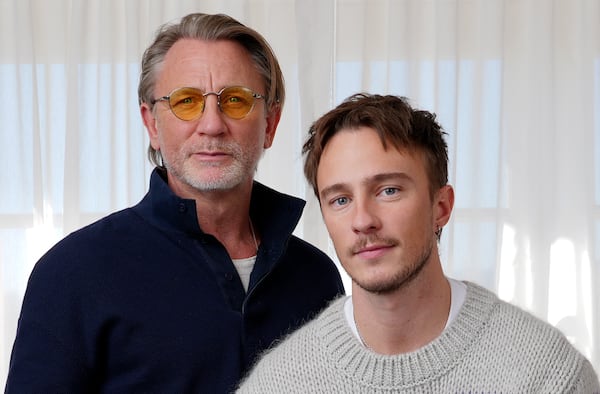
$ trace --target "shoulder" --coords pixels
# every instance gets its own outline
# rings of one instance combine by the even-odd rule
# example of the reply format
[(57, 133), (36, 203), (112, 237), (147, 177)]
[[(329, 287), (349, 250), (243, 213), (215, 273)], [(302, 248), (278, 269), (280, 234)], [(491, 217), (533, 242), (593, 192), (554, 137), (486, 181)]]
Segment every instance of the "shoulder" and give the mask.
[(69, 286), (74, 286), (86, 277), (92, 277), (100, 269), (112, 263), (116, 264), (116, 256), (125, 256), (128, 246), (133, 242), (134, 234), (139, 234), (145, 231), (138, 221), (139, 217), (130, 208), (114, 213), (69, 234), (49, 249), (36, 263), (32, 271), (28, 287), (34, 286), (36, 282), (40, 282), (45, 288), (54, 283), (58, 285), (68, 280), (73, 281)]
[(103, 249), (108, 245), (128, 241), (122, 237), (137, 227), (135, 223), (140, 218), (129, 208), (108, 215), (67, 235), (53, 246), (41, 259), (44, 260), (68, 257), (68, 256), (85, 254), (90, 250), (95, 252), (99, 249)]
[(346, 296), (339, 296), (333, 300), (311, 320), (307, 322), (301, 327), (284, 338), (279, 340), (269, 349), (264, 354), (265, 359), (269, 357), (274, 358), (288, 354), (289, 350), (299, 346), (303, 349), (306, 345), (305, 341), (310, 341), (313, 345), (317, 339), (325, 343), (328, 339), (323, 334), (325, 327), (331, 327), (335, 325), (339, 331), (339, 326), (345, 326), (346, 322), (343, 313), (344, 304), (348, 297)]
[(334, 272), (339, 274), (339, 271), (334, 261), (325, 252), (308, 242), (294, 235), (291, 235), (285, 249), (286, 259), (293, 260), (298, 264), (302, 264), (304, 266), (314, 266), (320, 269)]
[(484, 319), (478, 346), (479, 350), (489, 354), (496, 354), (496, 363), (510, 363), (515, 371), (526, 371), (529, 376), (547, 384), (555, 390), (561, 391), (577, 385), (579, 378), (589, 382), (589, 376), (593, 376), (592, 382), (596, 378), (589, 362), (571, 343), (561, 331), (547, 322), (520, 307), (499, 299), (490, 291), (476, 285), (468, 283), (468, 301), (471, 305), (476, 304), (473, 299), (490, 306), (486, 313), (486, 308), (481, 309)]
[(565, 336), (556, 328), (543, 320), (522, 308), (506, 301), (500, 299), (492, 292), (484, 288), (468, 282), (468, 290), (467, 299), (464, 306), (466, 308), (470, 308), (472, 313), (475, 312), (481, 313), (482, 320), (485, 322), (485, 329), (501, 336), (498, 338), (504, 338), (513, 342), (522, 342), (528, 344), (528, 346), (544, 348), (551, 343), (569, 343)]
[[(322, 288), (325, 289), (329, 288), (337, 294), (343, 294), (344, 290), (339, 268), (331, 258), (321, 250), (307, 242), (293, 235), (287, 244), (283, 258), (286, 271), (297, 278), (299, 280), (310, 281), (312, 289)], [(333, 285), (337, 289), (332, 289)]]
[(281, 392), (281, 387), (287, 387), (289, 392), (301, 392), (306, 389), (307, 379), (314, 380), (327, 362), (328, 354), (327, 345), (322, 334), (333, 321), (337, 320), (339, 325), (343, 310), (343, 304), (347, 297), (340, 297), (329, 304), (317, 317), (289, 335), (275, 343), (271, 348), (264, 352), (250, 372), (241, 383), (238, 393), (263, 393), (273, 390), (272, 392)]
[(304, 258), (308, 258), (315, 259), (321, 262), (333, 263), (332, 259), (324, 252), (315, 246), (304, 240), (292, 234), (288, 246), (289, 250), (293, 252), (298, 254)]

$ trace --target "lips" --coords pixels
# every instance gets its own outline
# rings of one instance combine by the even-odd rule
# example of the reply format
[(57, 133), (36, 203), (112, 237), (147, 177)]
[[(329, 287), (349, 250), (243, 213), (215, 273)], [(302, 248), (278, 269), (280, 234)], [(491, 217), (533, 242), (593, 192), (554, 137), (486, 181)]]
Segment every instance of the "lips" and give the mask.
[(391, 246), (382, 244), (380, 245), (369, 245), (364, 247), (357, 250), (356, 253), (361, 253), (370, 252), (381, 249), (388, 248)]
[(377, 243), (369, 243), (358, 246), (353, 249), (353, 254), (358, 256), (364, 259), (374, 259), (382, 257), (384, 255), (396, 245), (391, 242), (379, 242)]
[(198, 152), (194, 153), (194, 155), (205, 156), (213, 157), (214, 156), (222, 156), (229, 155), (228, 153), (219, 151), (201, 151), (203, 152)]
[(190, 151), (191, 152), (191, 156), (195, 156), (201, 159), (210, 161), (213, 160), (221, 160), (227, 157), (237, 157), (238, 155), (239, 147), (235, 143), (229, 142), (231, 143), (220, 141), (222, 142), (216, 142), (193, 147)]
[(230, 155), (224, 152), (211, 151), (209, 152), (203, 151), (205, 152), (196, 152), (191, 155), (193, 157), (201, 161), (208, 162), (220, 162), (224, 160), (229, 157), (230, 157)]
[(234, 156), (235, 149), (223, 143), (213, 143), (211, 144), (205, 144), (200, 146), (196, 146), (189, 150), (191, 156), (199, 159), (205, 161), (221, 161), (229, 157)]
[(385, 254), (395, 247), (400, 244), (399, 240), (391, 237), (387, 237), (374, 234), (370, 234), (359, 237), (350, 250), (351, 255), (358, 255), (364, 258), (372, 258), (379, 257)]

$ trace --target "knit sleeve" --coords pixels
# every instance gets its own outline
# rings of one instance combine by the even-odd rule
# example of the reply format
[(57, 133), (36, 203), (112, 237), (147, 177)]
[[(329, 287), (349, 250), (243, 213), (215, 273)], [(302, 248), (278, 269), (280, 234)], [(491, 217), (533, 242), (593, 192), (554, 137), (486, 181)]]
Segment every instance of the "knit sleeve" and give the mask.
[(574, 386), (571, 392), (574, 394), (586, 394), (591, 393), (596, 394), (600, 394), (600, 382), (596, 374), (588, 360), (584, 360), (580, 372), (576, 377)]

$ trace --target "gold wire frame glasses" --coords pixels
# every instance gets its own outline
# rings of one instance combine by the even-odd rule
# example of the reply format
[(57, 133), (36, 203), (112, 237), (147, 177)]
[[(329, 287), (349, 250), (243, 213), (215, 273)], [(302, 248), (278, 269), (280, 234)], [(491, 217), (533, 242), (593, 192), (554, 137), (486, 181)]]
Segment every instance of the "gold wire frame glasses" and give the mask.
[(157, 98), (151, 101), (152, 106), (159, 101), (164, 101), (168, 103), (171, 111), (178, 118), (185, 121), (189, 121), (197, 119), (201, 117), (205, 109), (206, 96), (213, 95), (217, 96), (217, 102), (219, 110), (228, 117), (234, 119), (241, 119), (247, 116), (251, 112), (254, 107), (256, 100), (264, 98), (264, 96), (255, 92), (248, 88), (240, 86), (224, 87), (218, 92), (204, 92), (199, 89), (191, 87), (184, 87), (173, 90), (169, 95)]

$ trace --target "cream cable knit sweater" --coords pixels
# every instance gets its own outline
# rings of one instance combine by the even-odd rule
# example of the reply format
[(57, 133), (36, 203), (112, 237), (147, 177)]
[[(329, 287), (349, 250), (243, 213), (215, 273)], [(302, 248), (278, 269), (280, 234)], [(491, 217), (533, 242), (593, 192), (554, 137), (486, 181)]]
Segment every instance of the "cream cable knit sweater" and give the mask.
[(600, 393), (599, 381), (591, 365), (567, 340), (558, 330), (516, 307), (500, 300), (492, 293), (472, 283), (468, 283), (467, 298), (457, 318), (436, 340), (415, 352), (392, 356), (379, 355), (364, 348), (352, 333), (345, 319), (343, 311), (344, 298), (336, 300), (315, 319), (291, 335), (276, 348), (266, 353), (238, 390), (239, 393), (583, 393)]

